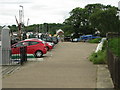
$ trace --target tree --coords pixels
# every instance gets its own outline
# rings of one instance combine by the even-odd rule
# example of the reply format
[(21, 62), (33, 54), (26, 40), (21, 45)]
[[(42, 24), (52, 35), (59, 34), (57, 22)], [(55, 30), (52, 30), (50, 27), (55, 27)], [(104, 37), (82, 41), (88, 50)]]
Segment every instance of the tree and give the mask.
[(64, 23), (67, 25), (71, 25), (72, 29), (73, 27), (73, 32), (76, 33), (90, 34), (92, 34), (94, 30), (94, 29), (90, 27), (89, 22), (89, 14), (86, 8), (80, 8), (78, 7), (74, 9), (70, 12), (70, 17), (67, 19), (66, 19)]
[[(113, 6), (109, 5), (105, 5), (101, 4), (97, 3), (99, 4), (89, 4), (84, 7), (86, 8), (82, 8), (78, 7), (74, 9), (70, 12), (70, 17), (65, 20), (64, 22), (65, 26), (68, 26), (65, 28), (67, 32), (81, 33), (86, 34), (94, 34), (96, 30), (96, 29), (100, 31), (101, 31), (102, 34), (106, 34), (104, 33), (114, 31), (118, 32), (119, 29), (120, 31), (120, 20), (119, 22), (117, 15), (116, 17), (117, 12), (117, 8)], [(73, 31), (68, 31), (67, 28), (69, 29), (71, 26), (72, 30)]]
[(118, 31), (120, 28), (120, 22), (117, 16), (116, 17), (117, 11), (118, 10), (114, 7), (109, 7), (109, 9), (105, 10), (100, 10), (95, 13), (93, 13), (90, 17), (90, 21), (93, 27), (97, 28), (100, 32), (101, 31), (102, 34), (106, 34), (108, 32), (118, 32)]

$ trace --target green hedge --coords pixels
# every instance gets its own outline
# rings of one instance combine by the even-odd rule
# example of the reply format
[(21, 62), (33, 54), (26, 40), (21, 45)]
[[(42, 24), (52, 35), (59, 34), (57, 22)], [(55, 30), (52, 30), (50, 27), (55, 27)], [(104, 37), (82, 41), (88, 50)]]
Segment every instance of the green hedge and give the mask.
[(93, 39), (87, 42), (91, 43), (99, 43), (101, 40), (101, 38), (95, 38), (97, 39)]
[[(105, 64), (106, 62), (106, 58), (107, 54), (106, 53), (107, 49), (106, 45), (107, 47), (107, 41), (104, 42), (104, 43), (101, 51), (98, 51), (96, 54), (95, 52), (90, 55), (89, 57), (90, 61), (91, 61), (95, 64)], [(108, 44), (108, 46), (116, 56), (120, 57), (120, 38), (111, 38), (113, 39), (109, 39)]]
[(120, 57), (120, 38), (111, 38), (113, 39), (109, 39), (108, 44), (109, 47), (116, 56)]

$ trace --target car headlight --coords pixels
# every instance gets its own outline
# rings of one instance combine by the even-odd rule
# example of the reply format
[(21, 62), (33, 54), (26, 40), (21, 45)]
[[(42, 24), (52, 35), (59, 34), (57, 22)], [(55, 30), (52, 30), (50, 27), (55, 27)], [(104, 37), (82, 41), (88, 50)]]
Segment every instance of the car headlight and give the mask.
[(49, 42), (48, 45), (52, 46), (51, 42), (50, 44)]
[(42, 41), (43, 44), (45, 44), (45, 41)]

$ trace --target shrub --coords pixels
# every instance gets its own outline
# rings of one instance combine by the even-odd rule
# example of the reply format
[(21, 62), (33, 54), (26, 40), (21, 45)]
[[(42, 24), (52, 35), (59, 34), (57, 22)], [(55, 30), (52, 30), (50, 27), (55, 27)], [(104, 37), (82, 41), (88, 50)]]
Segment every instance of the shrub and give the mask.
[(106, 62), (106, 50), (100, 50), (102, 51), (98, 51), (97, 53), (92, 53), (89, 58), (90, 60), (91, 61), (95, 64), (105, 64)]
[(95, 38), (97, 39), (93, 39), (88, 42), (90, 43), (99, 43), (101, 40), (101, 38)]
[(120, 45), (119, 47), (120, 43), (120, 38), (112, 38), (111, 40), (110, 38), (108, 45), (109, 47), (116, 56), (120, 57)]

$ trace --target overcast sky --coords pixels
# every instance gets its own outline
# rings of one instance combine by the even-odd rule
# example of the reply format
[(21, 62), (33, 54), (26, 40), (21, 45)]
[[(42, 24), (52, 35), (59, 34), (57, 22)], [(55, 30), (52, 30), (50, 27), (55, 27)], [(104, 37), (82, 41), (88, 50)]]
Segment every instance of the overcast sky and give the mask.
[(87, 4), (100, 3), (106, 5), (118, 6), (118, 3), (120, 0), (0, 0), (0, 25), (9, 25), (16, 24), (15, 17), (15, 15), (18, 19), (19, 18), (18, 13), (19, 15), (19, 10), (22, 8), (18, 6), (21, 5), (24, 7), (24, 19), (25, 25), (27, 25), (27, 21), (28, 17), (30, 19), (29, 24), (29, 25), (33, 24), (50, 23), (61, 23), (69, 16), (69, 12), (73, 9), (77, 7), (85, 8), (83, 7), (87, 5)]

